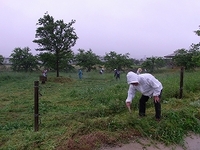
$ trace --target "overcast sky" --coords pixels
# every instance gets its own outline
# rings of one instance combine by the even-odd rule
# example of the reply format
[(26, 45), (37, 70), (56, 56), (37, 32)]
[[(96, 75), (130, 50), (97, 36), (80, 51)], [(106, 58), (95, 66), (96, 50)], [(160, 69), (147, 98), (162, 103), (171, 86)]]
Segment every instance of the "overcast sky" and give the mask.
[(188, 49), (192, 43), (196, 43), (200, 42), (200, 37), (195, 34), (194, 31), (199, 29), (200, 21), (200, 0), (0, 0), (0, 54), (7, 58), (17, 46), (21, 48), (29, 47), (33, 55), (40, 53), (34, 50), (39, 46), (32, 42), (35, 38), (38, 19), (43, 17), (46, 12), (56, 20), (64, 20), (65, 23), (69, 23), (72, 19), (77, 21), (73, 25), (76, 33), (79, 38), (76, 44), (72, 49), (76, 54), (78, 49), (83, 49), (87, 51), (90, 49), (96, 54), (102, 56), (109, 52), (114, 51), (119, 54), (124, 54), (129, 53), (131, 58), (137, 58), (137, 59), (154, 56), (157, 57), (161, 57), (173, 53), (175, 50), (183, 48)]

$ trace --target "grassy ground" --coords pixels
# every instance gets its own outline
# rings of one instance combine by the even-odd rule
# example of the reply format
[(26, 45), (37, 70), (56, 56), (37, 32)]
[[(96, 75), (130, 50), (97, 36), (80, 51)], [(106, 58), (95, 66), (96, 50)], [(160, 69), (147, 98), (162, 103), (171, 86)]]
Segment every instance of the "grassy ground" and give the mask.
[(122, 74), (119, 81), (115, 80), (112, 73), (106, 73), (101, 75), (97, 72), (88, 73), (84, 72), (82, 80), (78, 80), (78, 73), (61, 73), (61, 77), (55, 79), (56, 73), (48, 73), (48, 81), (44, 84), (39, 84), (39, 91), (42, 96), (39, 97), (39, 121), (40, 123), (38, 132), (34, 132), (34, 82), (39, 79), (39, 73), (26, 73), (0, 72), (0, 149), (4, 150), (11, 149), (21, 149), (19, 150), (35, 149), (54, 150), (52, 149), (65, 150), (80, 150), (99, 149), (103, 144), (110, 145), (121, 143), (125, 143), (140, 136), (142, 136), (163, 142), (167, 145), (181, 143), (185, 135), (191, 131), (196, 133), (200, 133), (200, 80), (199, 71), (195, 72), (188, 72), (184, 74), (184, 80), (183, 99), (177, 99), (179, 92), (180, 75), (179, 71), (164, 71), (166, 72), (154, 75), (162, 82), (164, 87), (162, 101), (162, 119), (159, 123), (154, 120), (154, 112), (153, 101), (150, 99), (147, 104), (147, 117), (143, 118), (138, 118), (138, 99), (140, 95), (139, 92), (133, 102), (131, 115), (125, 107), (125, 101), (127, 94), (128, 86), (126, 82), (126, 74)]

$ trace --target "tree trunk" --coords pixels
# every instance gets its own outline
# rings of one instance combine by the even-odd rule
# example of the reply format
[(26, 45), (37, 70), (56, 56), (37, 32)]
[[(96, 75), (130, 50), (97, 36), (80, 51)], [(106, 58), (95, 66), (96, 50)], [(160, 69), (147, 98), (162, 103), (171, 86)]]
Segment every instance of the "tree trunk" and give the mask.
[(56, 54), (56, 67), (57, 73), (57, 77), (59, 77), (59, 55), (57, 51)]

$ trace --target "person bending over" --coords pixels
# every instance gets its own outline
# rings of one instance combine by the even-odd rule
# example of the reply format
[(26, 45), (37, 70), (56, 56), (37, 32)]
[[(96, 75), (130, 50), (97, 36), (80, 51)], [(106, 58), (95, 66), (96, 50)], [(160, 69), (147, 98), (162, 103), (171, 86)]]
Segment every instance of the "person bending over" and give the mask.
[(131, 71), (127, 73), (127, 83), (129, 84), (128, 95), (126, 101), (126, 105), (130, 112), (131, 110), (131, 104), (134, 97), (135, 97), (136, 91), (137, 91), (143, 94), (142, 95), (139, 101), (139, 116), (145, 116), (146, 108), (146, 103), (150, 97), (153, 97), (155, 110), (155, 119), (159, 121), (161, 117), (161, 96), (163, 87), (161, 82), (158, 80), (152, 75), (148, 73), (145, 73), (138, 75), (135, 73)]

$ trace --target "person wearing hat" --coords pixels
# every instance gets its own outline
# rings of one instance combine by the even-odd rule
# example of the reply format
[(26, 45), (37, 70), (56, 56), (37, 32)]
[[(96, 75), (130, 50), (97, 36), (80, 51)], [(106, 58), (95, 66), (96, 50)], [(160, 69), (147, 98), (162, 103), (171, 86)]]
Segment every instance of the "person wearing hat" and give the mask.
[(161, 101), (160, 103), (162, 91), (163, 87), (160, 81), (159, 81), (152, 75), (148, 73), (144, 73), (139, 75), (131, 71), (127, 73), (127, 83), (129, 84), (128, 95), (126, 101), (126, 105), (130, 112), (131, 110), (131, 106), (132, 100), (135, 96), (137, 90), (138, 91), (142, 93), (142, 95), (139, 101), (139, 116), (145, 116), (146, 107), (146, 103), (150, 97), (153, 97), (155, 110), (155, 116), (156, 120), (160, 120), (161, 116)]

